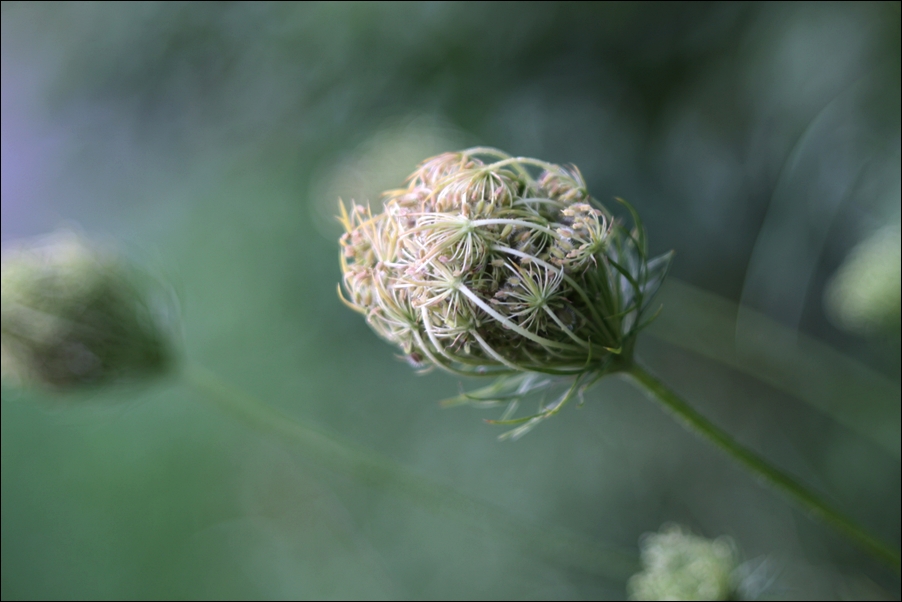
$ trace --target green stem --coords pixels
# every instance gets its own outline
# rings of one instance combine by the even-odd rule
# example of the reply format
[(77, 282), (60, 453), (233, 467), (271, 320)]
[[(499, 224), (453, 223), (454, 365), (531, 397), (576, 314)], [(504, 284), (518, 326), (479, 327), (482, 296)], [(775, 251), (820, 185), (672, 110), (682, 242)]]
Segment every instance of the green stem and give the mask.
[(695, 410), (684, 400), (636, 361), (623, 370), (643, 387), (648, 394), (686, 427), (722, 449), (735, 460), (761, 478), (771, 486), (789, 497), (810, 513), (825, 522), (850, 539), (862, 549), (889, 566), (899, 575), (900, 569), (900, 554), (859, 527), (851, 520), (824, 502), (818, 495), (807, 489), (792, 476), (775, 467), (747, 448), (736, 442), (733, 438)]
[(387, 458), (297, 421), (253, 397), (231, 387), (213, 373), (194, 364), (184, 370), (183, 378), (210, 402), (261, 431), (277, 435), (300, 448), (319, 465), (369, 485), (402, 495), (438, 514), (449, 514), (464, 520), (480, 530), (488, 525), (495, 532), (506, 532), (529, 549), (551, 561), (618, 582), (624, 581), (639, 568), (634, 554), (598, 545), (565, 530), (538, 526), (515, 517), (502, 508), (465, 495), (454, 489), (419, 476)]

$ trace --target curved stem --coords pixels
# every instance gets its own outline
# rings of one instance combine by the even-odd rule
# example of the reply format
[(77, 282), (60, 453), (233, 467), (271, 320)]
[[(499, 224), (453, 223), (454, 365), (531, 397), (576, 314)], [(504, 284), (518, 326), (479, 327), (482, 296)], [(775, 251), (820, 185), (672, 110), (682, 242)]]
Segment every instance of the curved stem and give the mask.
[(900, 569), (900, 554), (862, 529), (850, 519), (831, 507), (816, 494), (804, 487), (796, 478), (781, 470), (739, 443), (728, 434), (692, 408), (689, 404), (636, 361), (622, 370), (630, 376), (656, 401), (660, 404), (687, 428), (719, 447), (739, 463), (762, 479), (769, 485), (791, 498), (804, 509), (831, 526), (850, 539), (861, 548), (890, 567), (899, 575)]
[(298, 446), (318, 464), (369, 485), (400, 494), (438, 514), (452, 514), (481, 530), (488, 526), (495, 532), (503, 532), (514, 537), (551, 562), (559, 563), (615, 581), (623, 581), (639, 568), (634, 554), (599, 545), (561, 529), (533, 524), (515, 517), (502, 508), (466, 495), (455, 489), (416, 475), (394, 461), (295, 420), (251, 396), (233, 388), (207, 369), (196, 365), (188, 365), (183, 372), (183, 378), (210, 402), (259, 430), (277, 435)]

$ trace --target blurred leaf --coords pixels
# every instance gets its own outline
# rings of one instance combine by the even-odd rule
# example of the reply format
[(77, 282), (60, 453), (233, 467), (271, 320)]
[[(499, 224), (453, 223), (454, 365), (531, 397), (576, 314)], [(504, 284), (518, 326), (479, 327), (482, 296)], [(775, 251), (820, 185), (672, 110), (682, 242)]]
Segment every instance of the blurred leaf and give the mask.
[(896, 459), (900, 460), (900, 387), (877, 372), (821, 342), (785, 327), (759, 313), (744, 309), (744, 315), (751, 327), (744, 331), (750, 334), (737, 347), (735, 323), (740, 306), (726, 299), (672, 278), (664, 285), (661, 297), (665, 310), (646, 332), (655, 337), (729, 366), (801, 399), (882, 448)]

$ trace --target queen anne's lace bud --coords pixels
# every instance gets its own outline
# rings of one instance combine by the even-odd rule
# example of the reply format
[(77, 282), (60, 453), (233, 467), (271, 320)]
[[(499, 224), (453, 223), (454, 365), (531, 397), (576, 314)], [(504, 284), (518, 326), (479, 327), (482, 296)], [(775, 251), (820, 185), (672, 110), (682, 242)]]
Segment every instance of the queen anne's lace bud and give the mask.
[(32, 243), (4, 252), (2, 262), (2, 369), (4, 378), (22, 385), (38, 385), (58, 390), (68, 390), (117, 382), (134, 381), (161, 374), (171, 365), (172, 357), (168, 334), (152, 306), (146, 278), (140, 277), (114, 256), (98, 251), (73, 234), (63, 234), (37, 244)]
[(526, 158), (513, 158), (494, 149), (474, 149), (427, 158), (409, 178), (407, 187), (385, 193), (384, 209), (374, 214), (370, 207), (352, 204), (349, 210), (342, 206), (342, 271), (348, 305), (365, 315), (372, 328), (384, 338), (400, 346), (410, 361), (463, 374), (549, 373), (559, 375), (583, 375), (611, 370), (619, 362), (629, 361), (634, 340), (650, 298), (661, 281), (670, 256), (648, 262), (642, 225), (630, 232), (590, 197), (579, 169)]

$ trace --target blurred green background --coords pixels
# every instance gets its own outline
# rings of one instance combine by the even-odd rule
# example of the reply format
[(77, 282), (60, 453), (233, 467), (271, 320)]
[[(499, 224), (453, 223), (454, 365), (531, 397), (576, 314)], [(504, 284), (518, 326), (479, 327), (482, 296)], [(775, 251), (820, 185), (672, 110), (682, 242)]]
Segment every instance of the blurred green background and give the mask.
[[(3, 387), (2, 415), (2, 599), (81, 598), (622, 598), (629, 569), (568, 560), (568, 537), (637, 558), (639, 535), (676, 521), (705, 536), (731, 535), (749, 560), (765, 558), (779, 579), (771, 598), (899, 598), (899, 580), (822, 525), (797, 512), (616, 377), (600, 382), (581, 409), (570, 408), (516, 443), (499, 443), (488, 412), (440, 409), (436, 402), (472, 385), (438, 372), (419, 377), (338, 300), (337, 198), (378, 201), (379, 191), (399, 185), (420, 159), (478, 144), (580, 167), (596, 199), (629, 199), (647, 225), (653, 253), (677, 250), (660, 320), (640, 340), (639, 353), (655, 371), (718, 424), (809, 484), (897, 550), (900, 543), (898, 226), (900, 206), (900, 3), (553, 3), (209, 3), (2, 3), (2, 243), (67, 227), (117, 246), (177, 291), (186, 357), (287, 413), (395, 460), (421, 475), (492, 505), (562, 540), (530, 536), (480, 512), (435, 512), (390, 489), (374, 487), (320, 467), (316, 457), (227, 416), (175, 377), (148, 388), (63, 399)], [(872, 236), (890, 237), (889, 253), (860, 261), (876, 270), (877, 294), (852, 277), (834, 277)]]

